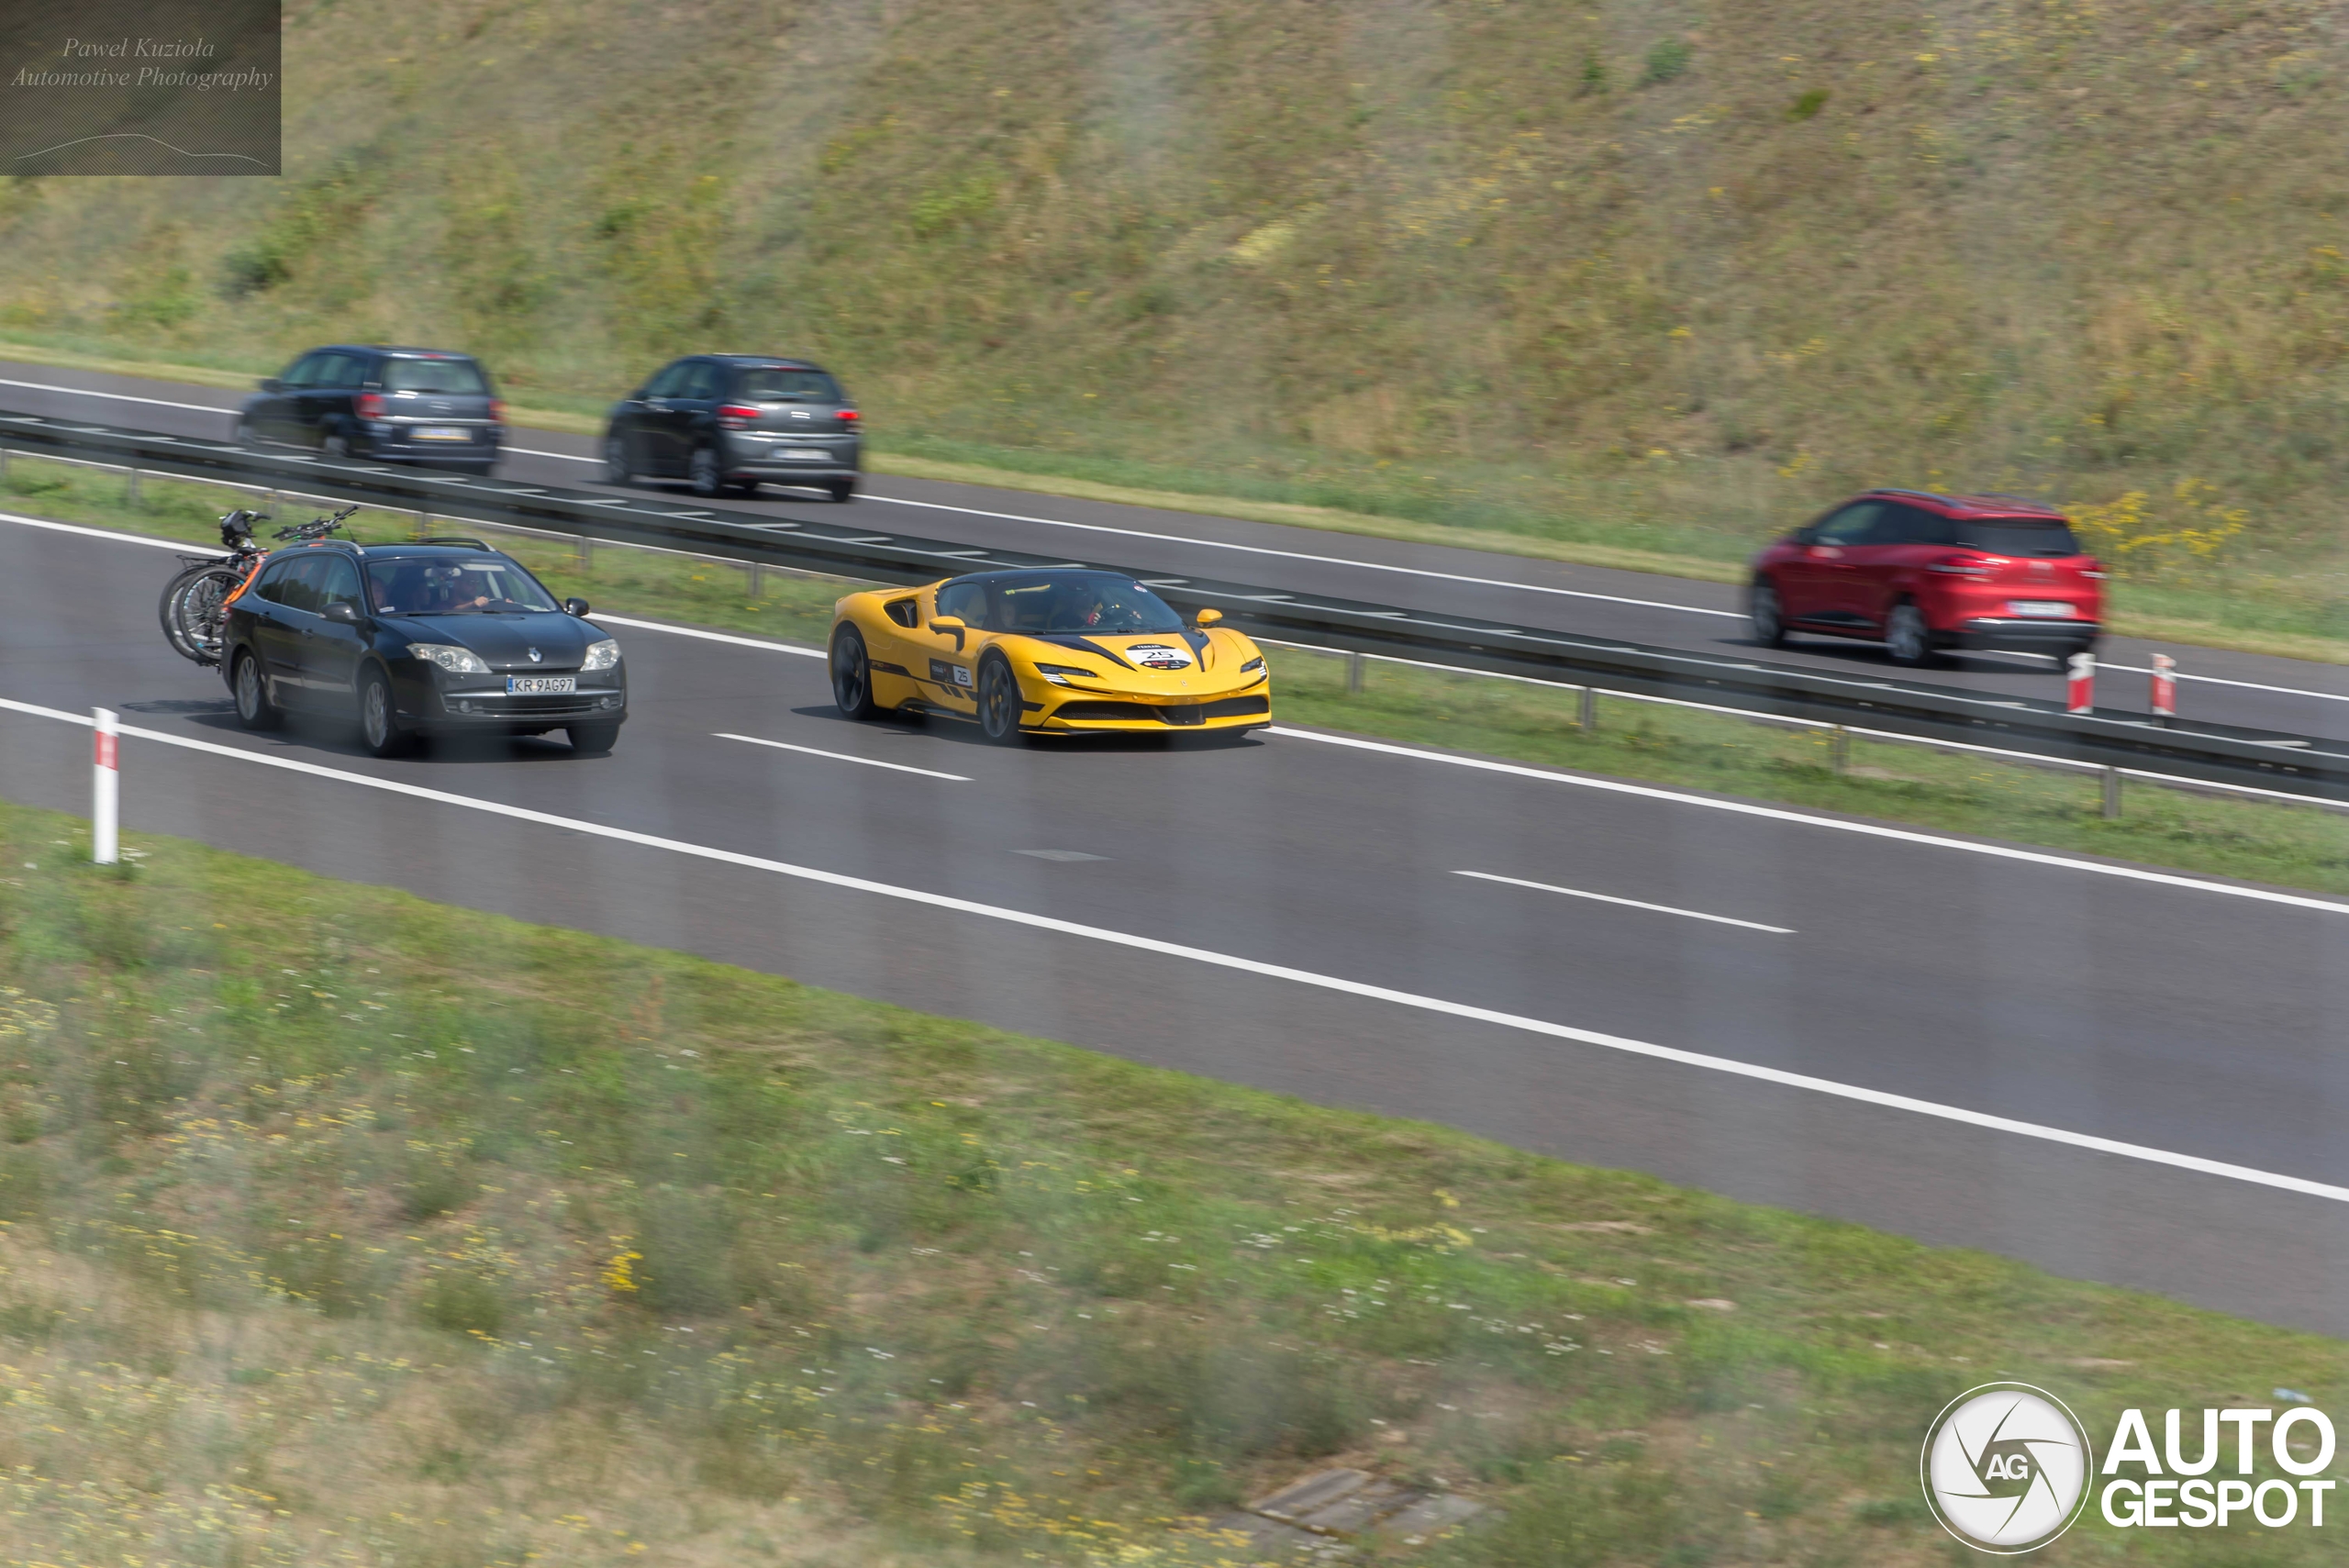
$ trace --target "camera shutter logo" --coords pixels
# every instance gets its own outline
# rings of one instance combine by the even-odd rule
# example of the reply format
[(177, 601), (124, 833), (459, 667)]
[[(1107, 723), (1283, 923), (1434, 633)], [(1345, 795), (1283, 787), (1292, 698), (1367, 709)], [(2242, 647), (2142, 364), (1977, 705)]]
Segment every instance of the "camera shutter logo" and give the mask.
[(2093, 1453), (2086, 1430), (2065, 1404), (2042, 1389), (2017, 1383), (1996, 1383), (1967, 1391), (1943, 1409), (1929, 1429), (1920, 1461), (1922, 1489), (1937, 1520), (1954, 1537), (1976, 1550), (1994, 1554), (2021, 1554), (2044, 1546), (2066, 1531), (2084, 1510), (2090, 1487)]

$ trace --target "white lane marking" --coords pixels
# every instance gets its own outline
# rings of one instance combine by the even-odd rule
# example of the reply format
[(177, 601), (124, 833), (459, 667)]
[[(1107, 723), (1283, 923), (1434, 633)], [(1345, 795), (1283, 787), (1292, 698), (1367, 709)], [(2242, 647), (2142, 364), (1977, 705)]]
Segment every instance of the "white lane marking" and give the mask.
[(1497, 884), (1742, 928), (1774, 934), (1796, 934), (1795, 929), (1646, 902), (1471, 870), (1458, 870), (1454, 874)]
[(0, 513), (0, 520), (38, 529), (130, 543), (153, 548), (167, 549), (185, 553), (217, 555), (223, 553), (219, 549), (193, 542), (158, 539), (120, 530), (67, 524), (10, 513)]
[[(2183, 671), (2172, 671), (2173, 677), (2181, 681), (2255, 690), (2275, 694), (2349, 702), (2349, 694), (2321, 692), (2197, 674)], [(2099, 673), (2112, 672), (2151, 676), (2152, 669), (2100, 663), (2097, 666)]]
[[(794, 879), (1184, 960), (1328, 991), (1770, 1084), (1954, 1123), (2349, 1204), (2348, 1187), (2021, 1120), (1748, 1062), (1675, 1048), (1126, 932), (622, 828), (142, 728), (123, 726), (120, 735), (603, 839), (776, 874)], [(89, 728), (93, 717), (0, 697), (0, 709)]]
[(1871, 823), (1809, 815), (1797, 810), (1698, 795), (1621, 781), (1564, 773), (1523, 765), (1444, 753), (1385, 742), (1275, 725), (1264, 728), (1264, 734), (1364, 751), (1784, 822), (2165, 886), (2216, 894), (2332, 914), (2349, 915), (2349, 905), (2254, 886), (2237, 885), (2184, 875), (1948, 837)]
[(232, 416), (238, 412), (238, 408), (217, 406), (195, 405), (157, 398), (0, 378), (0, 386), (17, 387), (67, 395)]
[(714, 732), (716, 738), (856, 763), (868, 766), (955, 782), (973, 782), (967, 776), (941, 772), (729, 732)]
[(792, 655), (822, 659), (828, 657), (824, 650), (670, 624), (590, 612), (589, 619), (625, 628), (658, 631), (688, 638), (756, 649)]

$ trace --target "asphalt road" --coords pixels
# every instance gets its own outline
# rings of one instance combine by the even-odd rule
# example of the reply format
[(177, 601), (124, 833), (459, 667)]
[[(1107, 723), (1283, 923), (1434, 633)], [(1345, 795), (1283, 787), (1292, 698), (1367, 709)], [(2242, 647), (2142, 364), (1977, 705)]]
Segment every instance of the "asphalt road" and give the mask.
[[(1117, 743), (996, 749), (952, 723), (852, 725), (832, 713), (819, 661), (769, 648), (622, 626), (635, 711), (612, 757), (575, 760), (560, 740), (464, 744), (379, 763), (330, 727), (250, 737), (237, 728), (217, 676), (171, 656), (152, 624), (153, 596), (173, 558), (137, 542), (0, 523), (0, 697), (79, 714), (104, 704), (138, 727), (229, 750), (222, 755), (133, 737), (122, 748), (128, 830), (177, 834), (431, 898), (681, 949), (829, 986), (1337, 1104), (1436, 1119), (1531, 1149), (2032, 1260), (2050, 1268), (2335, 1333), (2349, 1331), (2349, 906), (2193, 881), (2132, 879), (2059, 856), (2025, 860), (1800, 814), (1285, 733), (1219, 750)], [(89, 739), (61, 719), (0, 709), (0, 794), (85, 814)], [(2076, 1145), (2093, 1137), (2343, 1188), (2321, 1195)], [(2062, 1136), (1966, 1122), (2005, 1117)]]
[[(1194, 514), (1074, 500), (1023, 492), (874, 475), (850, 508), (776, 491), (727, 506), (836, 523), (851, 516), (876, 527), (985, 547), (1103, 560), (1154, 575), (1207, 577), (1678, 648), (1753, 652), (1740, 609), (1741, 591), (1729, 585)], [(2301, 735), (2349, 740), (2349, 668), (2114, 637), (2106, 640), (2099, 705), (2114, 710), (2147, 710), (2149, 655), (2164, 651), (2179, 662), (2185, 717)], [(56, 417), (80, 417), (208, 439), (226, 439), (245, 393), (0, 361), (0, 406)], [(593, 439), (517, 428), (500, 476), (529, 483), (597, 489)], [(2059, 697), (2061, 678), (2052, 660), (1976, 655), (1930, 673), (1930, 681), (2021, 696)], [(1774, 661), (1841, 671), (1892, 668), (1875, 645), (1812, 639), (1767, 656)]]

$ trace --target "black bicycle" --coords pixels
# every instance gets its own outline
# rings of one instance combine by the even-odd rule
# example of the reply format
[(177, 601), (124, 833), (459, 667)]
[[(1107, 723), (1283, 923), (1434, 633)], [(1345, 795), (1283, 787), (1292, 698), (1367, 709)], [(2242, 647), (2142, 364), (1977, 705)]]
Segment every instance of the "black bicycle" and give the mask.
[[(220, 537), (228, 557), (183, 556), (184, 568), (165, 587), (158, 606), (163, 633), (175, 652), (202, 666), (212, 667), (219, 663), (220, 630), (225, 606), (271, 553), (252, 537), (260, 514), (239, 508), (219, 518)], [(345, 528), (345, 520), (360, 508), (355, 504), (331, 516), (275, 530), (273, 538), (293, 543), (320, 539)]]

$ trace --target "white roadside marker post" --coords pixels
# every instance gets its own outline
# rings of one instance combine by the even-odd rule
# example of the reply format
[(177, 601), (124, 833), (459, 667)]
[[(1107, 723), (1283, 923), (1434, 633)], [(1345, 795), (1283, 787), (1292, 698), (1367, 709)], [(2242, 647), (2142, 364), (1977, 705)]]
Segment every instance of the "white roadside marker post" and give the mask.
[(2151, 708), (2157, 719), (2165, 725), (2176, 716), (2176, 660), (2170, 656), (2157, 653), (2152, 655)]
[(117, 716), (112, 709), (95, 708), (93, 788), (93, 862), (98, 865), (112, 865), (118, 862), (118, 748)]
[(2091, 714), (2095, 708), (2093, 694), (2097, 662), (2093, 653), (2083, 651), (2070, 656), (2067, 666), (2067, 685), (2066, 712), (2073, 714)]

